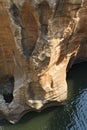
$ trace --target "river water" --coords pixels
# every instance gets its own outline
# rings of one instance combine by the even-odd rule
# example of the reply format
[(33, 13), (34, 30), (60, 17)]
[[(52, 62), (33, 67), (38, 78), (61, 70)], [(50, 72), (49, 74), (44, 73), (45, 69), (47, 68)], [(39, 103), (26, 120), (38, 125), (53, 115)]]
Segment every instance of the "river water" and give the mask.
[(46, 109), (40, 113), (32, 112), (25, 115), (17, 124), (13, 125), (7, 122), (6, 120), (2, 119), (0, 121), (0, 130), (87, 130), (87, 63), (80, 63), (82, 64), (78, 64), (72, 67), (69, 72), (67, 77), (68, 89), (68, 100), (66, 105), (64, 106), (58, 107), (54, 107)]

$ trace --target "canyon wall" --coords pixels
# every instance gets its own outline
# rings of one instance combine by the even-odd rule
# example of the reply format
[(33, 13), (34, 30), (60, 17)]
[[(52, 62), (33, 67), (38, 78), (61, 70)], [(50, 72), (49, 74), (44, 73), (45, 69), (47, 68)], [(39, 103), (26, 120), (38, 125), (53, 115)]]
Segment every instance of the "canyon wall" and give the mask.
[(16, 123), (26, 112), (33, 111), (39, 111), (47, 107), (54, 105), (61, 105), (65, 103), (67, 99), (67, 91), (66, 74), (67, 72), (73, 64), (81, 62), (87, 60), (87, 0), (0, 0), (0, 80), (1, 84), (0, 101), (0, 112), (4, 114), (7, 119), (12, 123)]

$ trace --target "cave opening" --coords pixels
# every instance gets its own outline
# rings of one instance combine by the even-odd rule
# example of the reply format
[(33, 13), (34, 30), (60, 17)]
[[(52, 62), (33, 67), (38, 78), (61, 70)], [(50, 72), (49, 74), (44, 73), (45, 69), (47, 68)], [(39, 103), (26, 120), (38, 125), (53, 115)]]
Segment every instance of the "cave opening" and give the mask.
[(14, 85), (14, 77), (12, 76), (7, 76), (0, 79), (0, 95), (2, 95), (6, 103), (11, 103), (13, 99), (13, 95)]

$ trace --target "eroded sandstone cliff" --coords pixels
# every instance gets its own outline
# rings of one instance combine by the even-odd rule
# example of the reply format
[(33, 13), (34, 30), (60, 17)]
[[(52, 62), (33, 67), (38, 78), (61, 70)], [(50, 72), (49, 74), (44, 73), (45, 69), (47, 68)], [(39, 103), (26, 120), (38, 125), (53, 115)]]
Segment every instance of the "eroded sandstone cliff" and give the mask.
[[(66, 71), (75, 63), (80, 62), (87, 59), (87, 0), (0, 0), (0, 80), (2, 87), (2, 91), (0, 95), (0, 110), (6, 117), (10, 122), (14, 123), (18, 121), (26, 112), (31, 111), (35, 111), (33, 110), (39, 111), (47, 107), (55, 104), (58, 105), (63, 104), (67, 99), (67, 90), (66, 75)], [(8, 94), (11, 99), (10, 101), (8, 98)], [(10, 79), (10, 85), (7, 83)]]

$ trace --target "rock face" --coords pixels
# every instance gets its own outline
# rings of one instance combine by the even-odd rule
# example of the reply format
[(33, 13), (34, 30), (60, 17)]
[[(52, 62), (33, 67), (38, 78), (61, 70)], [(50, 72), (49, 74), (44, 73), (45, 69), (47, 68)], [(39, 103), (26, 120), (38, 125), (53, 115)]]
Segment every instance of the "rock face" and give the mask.
[[(39, 111), (49, 106), (54, 105), (59, 105), (64, 103), (67, 99), (67, 94), (66, 71), (75, 63), (87, 60), (87, 0), (0, 0), (0, 79), (1, 83), (6, 85), (7, 82), (6, 77), (10, 77), (14, 84), (10, 87), (11, 91), (7, 88), (3, 89), (3, 91), (0, 95), (0, 112), (3, 113), (10, 122), (13, 123), (17, 122), (26, 112), (31, 111)], [(12, 99), (9, 103), (5, 96), (9, 94), (13, 95)]]

